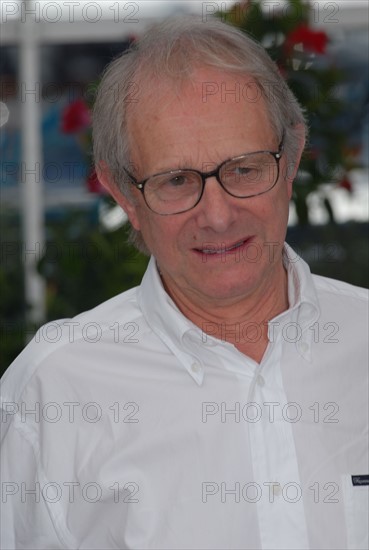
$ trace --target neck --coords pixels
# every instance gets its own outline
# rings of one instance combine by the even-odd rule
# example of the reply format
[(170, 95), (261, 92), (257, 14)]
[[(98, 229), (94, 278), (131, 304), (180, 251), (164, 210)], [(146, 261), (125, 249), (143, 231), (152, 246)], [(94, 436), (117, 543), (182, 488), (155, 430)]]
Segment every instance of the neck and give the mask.
[(258, 362), (262, 359), (268, 344), (268, 322), (279, 314), (288, 309), (287, 274), (281, 263), (272, 280), (267, 280), (256, 290), (250, 295), (245, 296), (229, 303), (222, 303), (210, 301), (195, 302), (178, 287), (166, 284), (165, 278), (163, 282), (166, 290), (183, 314), (201, 329), (205, 333), (221, 340), (231, 343), (241, 352)]

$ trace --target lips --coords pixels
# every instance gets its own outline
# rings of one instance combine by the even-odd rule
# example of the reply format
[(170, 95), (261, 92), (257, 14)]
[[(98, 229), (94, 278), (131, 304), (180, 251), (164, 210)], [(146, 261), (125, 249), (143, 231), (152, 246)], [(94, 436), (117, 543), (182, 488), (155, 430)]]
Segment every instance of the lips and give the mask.
[(210, 243), (212, 242), (205, 243), (203, 247), (199, 248), (195, 248), (194, 251), (204, 255), (211, 256), (222, 255), (230, 253), (240, 248), (246, 244), (250, 242), (251, 238), (248, 237), (229, 244), (223, 243)]

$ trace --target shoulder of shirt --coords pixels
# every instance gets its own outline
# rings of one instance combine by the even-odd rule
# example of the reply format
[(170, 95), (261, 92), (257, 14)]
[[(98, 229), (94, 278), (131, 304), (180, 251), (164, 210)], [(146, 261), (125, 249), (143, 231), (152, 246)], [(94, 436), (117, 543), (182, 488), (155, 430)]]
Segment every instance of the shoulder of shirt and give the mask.
[(327, 296), (330, 294), (343, 299), (354, 300), (361, 302), (365, 305), (367, 305), (369, 297), (369, 290), (365, 288), (356, 286), (342, 281), (313, 274), (312, 276), (316, 290), (319, 295), (326, 294)]
[(45, 324), (40, 328), (32, 339), (5, 372), (1, 380), (2, 400), (17, 400), (28, 383), (38, 370), (45, 360), (54, 354), (62, 352), (65, 347), (71, 344), (71, 334), (73, 334), (72, 345), (83, 338), (85, 329), (94, 325), (102, 332), (112, 330), (113, 325), (117, 323), (122, 324), (132, 322), (142, 325), (143, 319), (142, 313), (137, 302), (137, 294), (139, 287), (134, 287), (102, 303), (90, 310), (83, 312), (72, 318), (59, 319)]

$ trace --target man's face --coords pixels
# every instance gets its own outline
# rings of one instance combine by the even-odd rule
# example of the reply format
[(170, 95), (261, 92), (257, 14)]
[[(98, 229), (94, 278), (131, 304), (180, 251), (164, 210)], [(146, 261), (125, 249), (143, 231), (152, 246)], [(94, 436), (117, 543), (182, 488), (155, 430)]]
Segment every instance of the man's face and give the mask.
[[(277, 274), (282, 269), (281, 254), (286, 230), (292, 182), (285, 179), (286, 159), (282, 155), (279, 179), (275, 187), (263, 195), (244, 199), (232, 197), (224, 191), (214, 177), (207, 179), (202, 200), (191, 210), (177, 215), (161, 216), (151, 211), (146, 205), (140, 192), (135, 190), (136, 204), (129, 203), (126, 198), (119, 201), (129, 215), (132, 225), (141, 232), (147, 246), (156, 259), (167, 290), (173, 295), (181, 294), (194, 303), (209, 304), (232, 304), (278, 279)], [(246, 153), (263, 150), (278, 151), (278, 137), (273, 134), (264, 103), (260, 96), (256, 99), (256, 87), (251, 80), (210, 69), (201, 69), (195, 73), (195, 85), (188, 83), (177, 95), (168, 86), (155, 102), (155, 89), (148, 101), (149, 94), (145, 94), (130, 116), (129, 125), (132, 160), (139, 180), (154, 174), (174, 169), (187, 168), (209, 171), (225, 160)], [(220, 254), (208, 253), (217, 249)]]

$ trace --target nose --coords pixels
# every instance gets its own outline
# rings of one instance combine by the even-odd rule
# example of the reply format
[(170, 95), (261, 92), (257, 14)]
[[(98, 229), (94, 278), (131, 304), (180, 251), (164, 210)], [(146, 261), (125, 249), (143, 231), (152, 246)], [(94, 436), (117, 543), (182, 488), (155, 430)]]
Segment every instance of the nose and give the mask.
[(202, 198), (197, 206), (198, 212), (198, 224), (200, 228), (210, 228), (214, 231), (221, 233), (229, 229), (233, 222), (236, 216), (236, 211), (234, 203), (235, 199), (228, 194), (221, 186), (215, 176), (207, 178)]

